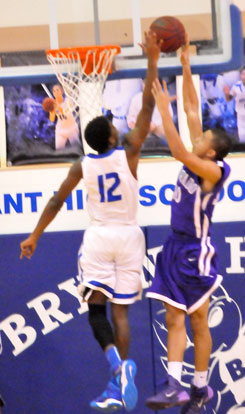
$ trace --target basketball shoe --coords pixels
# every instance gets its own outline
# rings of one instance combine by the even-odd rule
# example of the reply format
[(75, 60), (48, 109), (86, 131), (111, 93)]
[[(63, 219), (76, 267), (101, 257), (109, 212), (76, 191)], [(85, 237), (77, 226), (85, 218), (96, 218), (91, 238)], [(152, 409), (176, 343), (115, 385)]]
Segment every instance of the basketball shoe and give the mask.
[(190, 399), (181, 409), (181, 414), (200, 414), (202, 411), (203, 406), (213, 397), (213, 391), (211, 387), (207, 386), (200, 388), (197, 387), (191, 384)]
[(90, 402), (90, 407), (99, 411), (103, 412), (108, 413), (120, 410), (123, 406), (120, 386), (109, 380), (106, 390), (98, 397), (94, 400)]
[(121, 392), (123, 404), (126, 411), (132, 411), (135, 407), (137, 403), (138, 397), (138, 393), (134, 380), (136, 373), (137, 370), (136, 365), (133, 360), (125, 360), (122, 364), (121, 372), (121, 376), (120, 380), (121, 384)]
[(147, 407), (153, 410), (163, 409), (184, 404), (190, 399), (189, 395), (183, 386), (174, 378), (170, 375), (168, 375), (164, 383), (163, 390), (156, 395), (147, 399), (146, 404)]

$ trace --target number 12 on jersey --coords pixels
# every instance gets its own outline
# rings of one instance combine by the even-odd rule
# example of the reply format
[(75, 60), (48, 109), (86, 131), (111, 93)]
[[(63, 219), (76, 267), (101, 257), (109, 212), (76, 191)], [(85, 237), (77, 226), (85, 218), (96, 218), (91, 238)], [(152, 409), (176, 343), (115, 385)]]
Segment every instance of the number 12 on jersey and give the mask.
[[(115, 195), (114, 193), (120, 183), (120, 179), (117, 172), (113, 172), (103, 175), (99, 175), (98, 178), (98, 183), (100, 195), (100, 202), (112, 202), (117, 201), (122, 199), (122, 195)], [(105, 188), (105, 182), (109, 180), (111, 180), (111, 182), (109, 188)]]

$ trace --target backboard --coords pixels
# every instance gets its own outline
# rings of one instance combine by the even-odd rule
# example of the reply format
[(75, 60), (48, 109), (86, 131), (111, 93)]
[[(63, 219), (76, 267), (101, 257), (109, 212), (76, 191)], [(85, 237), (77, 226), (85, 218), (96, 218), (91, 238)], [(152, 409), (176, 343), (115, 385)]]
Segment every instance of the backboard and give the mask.
[[(243, 58), (243, 48), (241, 14), (239, 9), (228, 0), (204, 0), (201, 2), (196, 2), (192, 0), (186, 0), (182, 2), (178, 0), (174, 0), (165, 4), (163, 9), (159, 11), (159, 1), (153, 0), (150, 2), (134, 1), (132, 5), (134, 42), (132, 46), (125, 45), (122, 49), (122, 54), (116, 58), (116, 70), (119, 72), (114, 76), (122, 76), (125, 69), (127, 76), (132, 76), (144, 73), (142, 69), (146, 69), (147, 61), (143, 56), (140, 48), (137, 43), (141, 39), (142, 32), (148, 28), (153, 20), (160, 15), (169, 15), (177, 17), (184, 24), (185, 28), (189, 35), (193, 53), (191, 57), (192, 73), (218, 73), (229, 70), (236, 69), (242, 66)], [(178, 54), (175, 52), (171, 54), (163, 54), (159, 62), (159, 70), (160, 76), (169, 75), (177, 75), (181, 73), (181, 69)], [(155, 14), (158, 9), (158, 15)]]
[[(8, 9), (0, 22), (0, 33), (4, 39), (9, 38), (9, 42), (0, 43), (1, 66), (0, 71), (0, 85), (27, 82), (37, 83), (54, 80), (55, 76), (52, 68), (46, 60), (45, 49), (65, 47), (113, 44), (120, 44), (122, 52), (115, 60), (115, 72), (111, 75), (111, 79), (124, 78), (144, 77), (146, 68), (146, 60), (138, 43), (144, 39), (144, 31), (148, 29), (152, 21), (156, 18), (163, 15), (171, 15), (180, 19), (184, 25), (189, 35), (194, 54), (191, 57), (192, 73), (218, 73), (240, 68), (243, 62), (243, 41), (241, 13), (235, 3), (240, 0), (234, 0), (233, 4), (228, 0), (203, 0), (199, 3), (195, 0), (174, 0), (168, 1), (150, 0), (121, 0), (116, 2), (116, 7), (114, 0), (72, 0), (68, 2), (64, 0), (43, 0), (39, 5), (39, 12), (32, 15), (30, 11), (33, 5), (32, 0), (23, 0), (20, 5), (14, 4), (15, 10), (14, 14)], [(181, 73), (180, 63), (177, 54), (161, 55), (159, 66), (160, 76), (177, 75)]]

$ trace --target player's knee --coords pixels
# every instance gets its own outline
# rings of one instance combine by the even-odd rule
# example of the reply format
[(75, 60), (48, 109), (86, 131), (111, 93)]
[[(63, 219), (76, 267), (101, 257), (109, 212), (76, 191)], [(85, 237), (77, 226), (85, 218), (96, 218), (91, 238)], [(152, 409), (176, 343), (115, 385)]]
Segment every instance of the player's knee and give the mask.
[(208, 324), (208, 320), (206, 315), (197, 313), (195, 313), (190, 316), (190, 320), (191, 328), (194, 333), (203, 333), (207, 330), (209, 330)]
[(166, 323), (169, 330), (171, 327), (180, 328), (185, 326), (185, 314), (183, 311), (173, 307), (167, 307), (166, 314)]
[(98, 342), (103, 350), (109, 345), (114, 343), (114, 338), (112, 329), (110, 324), (106, 316), (106, 305), (88, 304), (89, 311), (88, 314), (88, 318), (95, 338)]

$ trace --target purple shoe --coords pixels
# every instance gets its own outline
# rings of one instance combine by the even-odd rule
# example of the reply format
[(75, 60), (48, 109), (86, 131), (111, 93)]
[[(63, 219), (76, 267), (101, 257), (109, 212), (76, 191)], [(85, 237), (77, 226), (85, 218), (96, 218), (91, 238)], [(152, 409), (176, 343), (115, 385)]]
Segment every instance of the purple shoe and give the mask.
[(202, 413), (202, 409), (205, 404), (212, 398), (214, 394), (212, 389), (210, 386), (206, 386), (201, 388), (199, 388), (193, 385), (191, 385), (190, 398), (189, 402), (188, 402), (183, 406), (181, 410), (181, 414), (198, 414)]
[(190, 398), (189, 395), (185, 389), (176, 379), (169, 375), (168, 376), (164, 384), (163, 390), (156, 395), (147, 399), (146, 404), (147, 407), (153, 410), (163, 409), (184, 404), (188, 402)]

